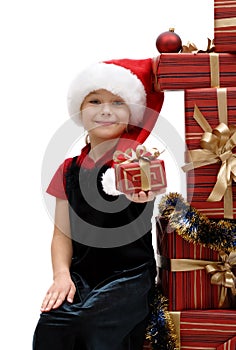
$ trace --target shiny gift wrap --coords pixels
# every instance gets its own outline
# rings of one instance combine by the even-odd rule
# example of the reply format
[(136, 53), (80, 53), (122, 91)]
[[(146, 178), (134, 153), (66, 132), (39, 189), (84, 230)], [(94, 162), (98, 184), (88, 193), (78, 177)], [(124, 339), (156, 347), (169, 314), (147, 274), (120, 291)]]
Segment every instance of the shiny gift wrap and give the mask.
[(215, 51), (220, 52), (236, 52), (236, 1), (232, 0), (214, 0), (214, 35)]
[(212, 52), (210, 53), (168, 53), (160, 55), (153, 60), (154, 86), (157, 91), (174, 90), (180, 90), (200, 88), (221, 87), (231, 87), (236, 86), (236, 57), (234, 54), (226, 53), (219, 53)]
[(143, 191), (159, 191), (166, 188), (167, 184), (166, 177), (164, 161), (159, 159), (155, 159), (161, 154), (155, 150), (151, 153), (143, 146), (139, 146), (141, 147), (137, 147), (136, 152), (130, 149), (125, 152), (116, 151), (114, 155), (115, 167), (116, 187), (119, 191), (127, 194), (136, 193)]
[(188, 150), (186, 153), (186, 164), (183, 168), (187, 175), (187, 199), (190, 204), (204, 214), (211, 218), (223, 218), (236, 219), (236, 190), (235, 186), (236, 172), (235, 143), (236, 145), (236, 117), (235, 113), (236, 109), (236, 88), (214, 89), (210, 89), (194, 89), (185, 91), (185, 133), (186, 143)]
[(236, 350), (236, 310), (188, 310), (190, 311), (171, 312), (174, 320), (179, 339), (180, 346), (179, 349), (190, 350)]

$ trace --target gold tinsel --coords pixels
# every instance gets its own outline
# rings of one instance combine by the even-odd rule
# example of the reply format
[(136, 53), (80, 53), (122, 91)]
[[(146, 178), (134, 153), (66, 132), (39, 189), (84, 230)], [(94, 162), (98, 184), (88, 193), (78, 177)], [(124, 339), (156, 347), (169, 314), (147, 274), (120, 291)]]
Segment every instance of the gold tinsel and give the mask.
[(150, 341), (153, 350), (173, 350), (177, 349), (179, 345), (177, 337), (174, 323), (172, 319), (171, 315), (168, 310), (168, 302), (167, 298), (163, 296), (157, 285), (155, 289), (155, 293), (151, 307), (151, 314), (148, 326), (146, 332), (146, 339)]

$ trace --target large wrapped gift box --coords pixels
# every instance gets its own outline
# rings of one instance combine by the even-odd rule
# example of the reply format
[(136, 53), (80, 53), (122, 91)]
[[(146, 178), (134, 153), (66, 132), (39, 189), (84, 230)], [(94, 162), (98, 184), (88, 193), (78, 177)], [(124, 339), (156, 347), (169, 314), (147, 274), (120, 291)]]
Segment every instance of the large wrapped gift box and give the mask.
[(231, 87), (236, 86), (236, 54), (222, 53), (219, 54), (214, 52), (212, 53), (164, 53), (153, 59), (154, 86), (156, 90), (160, 91), (171, 90), (181, 90), (198, 88), (223, 87)]
[(160, 272), (160, 278), (163, 290), (163, 294), (167, 297), (169, 305), (169, 310), (178, 311), (192, 309), (211, 309), (218, 308), (221, 294), (221, 288), (217, 285), (211, 284), (211, 275), (208, 274), (204, 266), (211, 262), (218, 262), (220, 259), (218, 252), (212, 249), (204, 247), (199, 244), (193, 244), (184, 239), (169, 227), (169, 225), (163, 225), (162, 222), (163, 230), (163, 234), (158, 236), (158, 249), (161, 254), (157, 256), (158, 266), (161, 267)]
[(214, 37), (215, 51), (220, 52), (236, 52), (236, 0), (214, 0)]
[(176, 331), (179, 337), (179, 342), (180, 346), (179, 349), (190, 350), (198, 349), (199, 350), (236, 350), (236, 310), (187, 310), (189, 311), (171, 312), (171, 314), (175, 324)]
[(210, 218), (223, 218), (236, 219), (236, 190), (235, 185), (236, 163), (235, 153), (236, 135), (235, 131), (236, 125), (236, 88), (218, 89), (208, 88), (210, 89), (194, 89), (185, 91), (185, 133), (187, 150), (186, 155), (186, 163), (183, 168), (187, 175), (187, 200), (194, 207)]

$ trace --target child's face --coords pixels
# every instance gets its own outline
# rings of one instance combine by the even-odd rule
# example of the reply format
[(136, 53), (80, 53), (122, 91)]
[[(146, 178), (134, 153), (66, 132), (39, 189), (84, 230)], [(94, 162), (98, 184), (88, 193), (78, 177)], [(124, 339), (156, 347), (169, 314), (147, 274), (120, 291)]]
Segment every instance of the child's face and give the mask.
[(81, 118), (84, 128), (88, 131), (91, 143), (92, 141), (97, 142), (102, 142), (107, 140), (116, 138), (120, 137), (126, 128), (129, 122), (130, 112), (128, 105), (124, 101), (121, 97), (117, 96), (106, 90), (102, 89), (101, 90), (97, 90), (89, 94), (84, 100), (81, 107)]

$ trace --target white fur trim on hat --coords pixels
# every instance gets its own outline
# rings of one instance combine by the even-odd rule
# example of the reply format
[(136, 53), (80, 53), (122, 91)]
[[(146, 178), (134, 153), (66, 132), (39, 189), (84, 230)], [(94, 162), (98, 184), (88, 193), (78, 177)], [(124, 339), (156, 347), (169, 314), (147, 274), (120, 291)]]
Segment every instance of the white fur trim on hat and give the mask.
[(115, 196), (118, 195), (122, 194), (122, 192), (121, 192), (116, 189), (115, 178), (115, 172), (114, 168), (108, 168), (102, 176), (102, 185), (103, 189), (106, 194)]
[(140, 79), (130, 70), (112, 63), (95, 63), (76, 77), (69, 88), (68, 97), (68, 109), (71, 117), (75, 117), (79, 116), (81, 105), (86, 96), (93, 91), (101, 89), (105, 89), (122, 98), (129, 106), (131, 113), (130, 124), (137, 125), (142, 121), (145, 107), (146, 105), (146, 93), (143, 85)]

